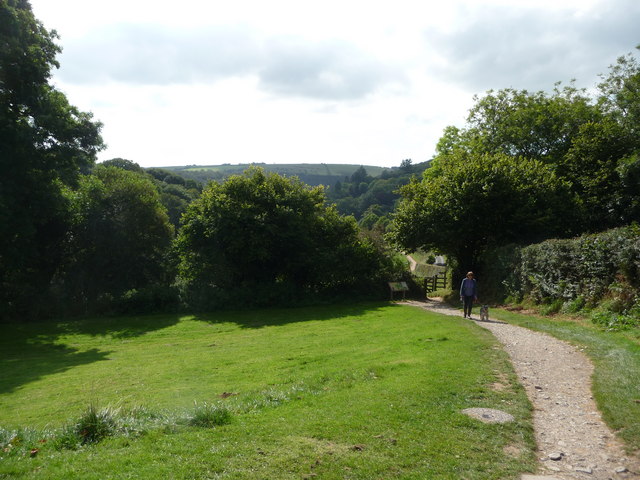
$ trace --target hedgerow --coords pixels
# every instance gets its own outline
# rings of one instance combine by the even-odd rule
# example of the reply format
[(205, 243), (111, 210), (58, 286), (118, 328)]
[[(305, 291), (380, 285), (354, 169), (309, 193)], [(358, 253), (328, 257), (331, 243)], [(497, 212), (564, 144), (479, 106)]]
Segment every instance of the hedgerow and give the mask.
[(601, 233), (586, 235), (573, 239), (553, 239), (523, 248), (520, 253), (520, 262), (517, 266), (521, 295), (529, 297), (539, 303), (561, 299), (567, 301), (582, 297), (588, 305), (595, 305), (607, 297), (628, 297), (621, 299), (632, 304), (635, 299), (635, 290), (640, 284), (640, 230), (636, 225), (606, 231)]
[(545, 313), (554, 313), (561, 310), (570, 313), (587, 310), (592, 312), (592, 317), (595, 323), (610, 329), (639, 325), (640, 301), (640, 227), (634, 225), (568, 239), (554, 239), (517, 249), (513, 255), (512, 271), (501, 280), (512, 299), (521, 300), (525, 299), (545, 306)]

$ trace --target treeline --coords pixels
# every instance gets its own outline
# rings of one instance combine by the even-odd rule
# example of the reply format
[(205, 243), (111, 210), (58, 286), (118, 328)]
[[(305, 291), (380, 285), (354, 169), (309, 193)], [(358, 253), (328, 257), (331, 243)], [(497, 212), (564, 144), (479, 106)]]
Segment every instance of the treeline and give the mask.
[(551, 93), (509, 89), (488, 92), (482, 97), (477, 97), (463, 128), (447, 127), (437, 146), (437, 154), (421, 178), (401, 188), (402, 196), (389, 229), (388, 239), (401, 249), (411, 252), (419, 248), (444, 253), (462, 271), (474, 270), (480, 275), (490, 266), (503, 260), (500, 256), (501, 248), (512, 244), (524, 246), (553, 238), (568, 238), (628, 225), (640, 220), (640, 67), (635, 57), (630, 54), (618, 59), (591, 94), (584, 90), (557, 84)]
[[(363, 167), (326, 189), (257, 168), (205, 186), (164, 169), (142, 169), (133, 162), (117, 158), (95, 166), (96, 155), (103, 147), (100, 124), (68, 103), (66, 96), (50, 84), (51, 69), (58, 66), (56, 36), (34, 19), (29, 2), (0, 2), (0, 171), (0, 319), (24, 319), (60, 315), (269, 305), (324, 301), (342, 296), (386, 297), (385, 282), (407, 274), (404, 261), (389, 248), (409, 252), (419, 249), (445, 255), (458, 271), (475, 270), (482, 282), (500, 264), (512, 272), (518, 268), (507, 252), (554, 238), (569, 238), (633, 224), (640, 220), (640, 68), (632, 54), (620, 58), (592, 93), (559, 84), (551, 93), (509, 89), (489, 92), (475, 101), (464, 128), (447, 127), (432, 161), (414, 165), (408, 160), (374, 178)], [(640, 287), (633, 276), (625, 280), (634, 288)]]
[(56, 33), (45, 29), (34, 17), (28, 2), (0, 1), (0, 151), (0, 319), (25, 320), (52, 316), (212, 308), (322, 301), (344, 295), (383, 296), (384, 280), (397, 274), (404, 268), (384, 247), (361, 235), (354, 218), (342, 216), (327, 202), (323, 188), (311, 188), (300, 181), (255, 169), (203, 188), (198, 182), (162, 169), (143, 170), (133, 162), (119, 158), (95, 165), (96, 153), (105, 147), (100, 134), (101, 124), (69, 104), (64, 94), (50, 84), (51, 69), (58, 67)]
[[(357, 165), (320, 163), (322, 164), (281, 164), (250, 163), (234, 165), (227, 164), (212, 166), (201, 166), (193, 165), (182, 167), (165, 167), (165, 169), (173, 172), (185, 178), (192, 179), (202, 184), (206, 184), (211, 181), (222, 182), (232, 175), (239, 175), (252, 166), (263, 168), (266, 172), (277, 173), (283, 176), (290, 177), (295, 176), (305, 183), (312, 186), (324, 185), (331, 186), (352, 174), (361, 166)], [(377, 177), (384, 169), (383, 167), (367, 166), (367, 171)]]
[(361, 166), (350, 176), (330, 187), (327, 192), (328, 199), (335, 204), (339, 212), (346, 215), (353, 215), (358, 221), (361, 227), (370, 230), (376, 230), (384, 232), (397, 203), (400, 198), (400, 187), (409, 183), (413, 177), (421, 175), (429, 166), (429, 162), (424, 162), (414, 165), (410, 159), (404, 159), (398, 167), (383, 170), (377, 177), (369, 175), (365, 167)]

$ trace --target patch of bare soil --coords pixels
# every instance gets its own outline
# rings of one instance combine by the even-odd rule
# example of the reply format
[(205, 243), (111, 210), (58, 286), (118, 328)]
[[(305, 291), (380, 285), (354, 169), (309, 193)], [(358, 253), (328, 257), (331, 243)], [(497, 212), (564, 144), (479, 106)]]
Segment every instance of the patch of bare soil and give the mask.
[[(539, 475), (525, 475), (522, 479), (593, 479), (597, 480), (640, 479), (640, 458), (626, 454), (622, 444), (603, 421), (591, 394), (591, 379), (593, 367), (589, 359), (575, 347), (547, 335), (516, 326), (494, 321), (485, 322), (475, 321), (479, 325), (490, 330), (501, 343), (508, 354), (534, 408), (533, 420), (539, 460)], [(462, 316), (461, 311), (437, 301), (407, 303), (440, 313)]]

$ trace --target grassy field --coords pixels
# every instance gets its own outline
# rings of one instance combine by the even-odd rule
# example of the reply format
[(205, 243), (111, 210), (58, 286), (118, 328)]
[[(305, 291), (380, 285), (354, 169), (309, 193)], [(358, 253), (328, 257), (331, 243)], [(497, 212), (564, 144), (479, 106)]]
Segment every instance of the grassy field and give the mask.
[[(93, 479), (118, 478), (223, 479), (511, 479), (535, 468), (530, 406), (503, 351), (487, 331), (461, 319), (434, 314), (412, 307), (384, 303), (280, 310), (230, 312), (201, 316), (157, 316), (97, 319), (75, 322), (0, 326), (0, 478)], [(98, 443), (78, 444), (65, 440), (92, 404), (115, 418), (107, 437)], [(498, 408), (513, 414), (517, 421), (509, 424), (486, 424), (462, 415), (461, 410), (472, 407)], [(203, 414), (224, 412), (224, 419), (207, 424), (194, 422)]]

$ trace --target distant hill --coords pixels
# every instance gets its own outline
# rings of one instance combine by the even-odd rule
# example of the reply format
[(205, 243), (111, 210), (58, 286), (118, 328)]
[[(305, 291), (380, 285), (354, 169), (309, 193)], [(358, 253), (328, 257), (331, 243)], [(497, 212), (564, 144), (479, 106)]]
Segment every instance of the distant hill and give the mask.
[(233, 174), (239, 174), (251, 166), (258, 166), (269, 172), (274, 172), (284, 176), (295, 176), (308, 185), (322, 185), (333, 186), (338, 181), (342, 182), (362, 166), (371, 177), (378, 177), (386, 170), (393, 171), (399, 167), (387, 168), (377, 166), (334, 164), (275, 164), (253, 163), (251, 164), (240, 164), (232, 165), (228, 164), (209, 166), (190, 165), (186, 166), (162, 167), (163, 170), (167, 170), (182, 176), (205, 184), (211, 180), (220, 181)]

